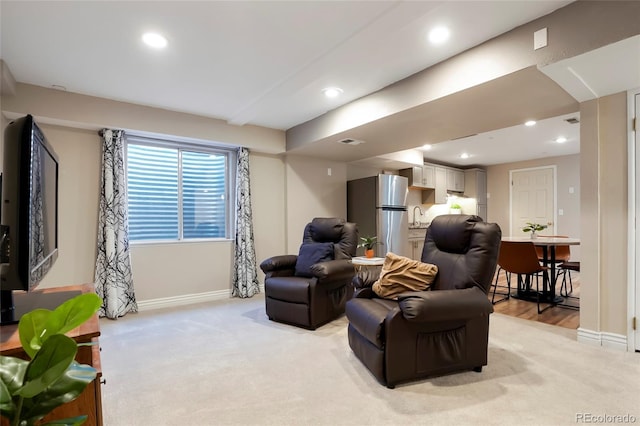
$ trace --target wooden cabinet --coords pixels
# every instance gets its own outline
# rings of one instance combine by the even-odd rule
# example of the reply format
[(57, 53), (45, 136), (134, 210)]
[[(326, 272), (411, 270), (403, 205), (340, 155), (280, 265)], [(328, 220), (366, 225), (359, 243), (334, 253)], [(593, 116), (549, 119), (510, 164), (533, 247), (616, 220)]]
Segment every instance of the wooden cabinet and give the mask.
[(414, 260), (421, 260), (422, 253), (424, 245), (424, 241), (426, 234), (426, 228), (414, 228), (409, 230), (408, 236), (409, 246), (409, 257)]
[[(66, 334), (79, 343), (94, 343), (89, 346), (79, 346), (76, 359), (79, 363), (90, 365), (97, 370), (96, 379), (88, 385), (80, 396), (74, 400), (58, 407), (43, 419), (44, 422), (83, 415), (89, 416), (83, 425), (92, 426), (101, 426), (103, 422), (102, 416), (101, 393), (102, 372), (100, 362), (100, 352), (98, 336), (100, 335), (98, 315), (94, 316), (77, 328)], [(17, 324), (0, 326), (0, 354), (28, 359), (22, 348), (19, 337)], [(94, 292), (93, 285), (85, 285), (60, 287), (41, 290), (33, 293), (40, 293), (44, 295), (52, 293), (61, 293), (68, 292), (77, 294), (81, 293)], [(8, 424), (3, 417), (1, 425)]]
[(423, 181), (426, 188), (435, 188), (435, 167), (431, 165), (424, 165), (422, 168), (423, 177)]

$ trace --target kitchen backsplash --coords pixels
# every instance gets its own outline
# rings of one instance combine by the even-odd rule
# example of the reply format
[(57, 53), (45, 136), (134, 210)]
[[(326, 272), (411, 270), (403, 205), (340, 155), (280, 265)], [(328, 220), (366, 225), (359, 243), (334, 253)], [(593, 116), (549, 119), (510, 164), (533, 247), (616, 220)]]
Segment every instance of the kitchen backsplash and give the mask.
[[(416, 222), (416, 221), (413, 215), (419, 216), (418, 221), (422, 223), (428, 223), (432, 221), (434, 217), (444, 214), (450, 214), (450, 204), (455, 203), (461, 204), (461, 214), (477, 214), (477, 202), (475, 198), (456, 197), (456, 198), (451, 197), (448, 204), (435, 204), (431, 205), (419, 204), (408, 204), (408, 220), (410, 224)], [(421, 215), (419, 210), (414, 207), (419, 206), (422, 213)]]

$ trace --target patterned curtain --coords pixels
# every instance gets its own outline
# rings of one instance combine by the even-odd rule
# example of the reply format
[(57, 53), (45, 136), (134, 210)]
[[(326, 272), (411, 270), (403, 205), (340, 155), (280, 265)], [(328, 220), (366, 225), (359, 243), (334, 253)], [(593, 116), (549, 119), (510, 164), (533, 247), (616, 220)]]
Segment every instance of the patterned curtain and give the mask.
[(238, 151), (236, 188), (236, 227), (235, 250), (233, 284), (232, 295), (235, 297), (245, 298), (250, 297), (259, 292), (254, 241), (253, 234), (252, 214), (250, 194), (249, 161), (249, 150), (241, 147)]
[(103, 129), (102, 133), (103, 141), (103, 161), (98, 231), (98, 240), (95, 279), (96, 292), (103, 300), (99, 315), (114, 319), (124, 315), (128, 312), (137, 312), (137, 305), (134, 293), (129, 250), (128, 219), (124, 162), (124, 131)]

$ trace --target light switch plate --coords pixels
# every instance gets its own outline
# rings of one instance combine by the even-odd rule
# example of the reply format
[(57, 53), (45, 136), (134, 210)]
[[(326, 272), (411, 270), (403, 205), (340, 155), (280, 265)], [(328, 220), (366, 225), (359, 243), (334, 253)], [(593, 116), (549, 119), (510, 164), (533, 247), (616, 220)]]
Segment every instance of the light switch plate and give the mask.
[(536, 50), (547, 46), (547, 28), (544, 28), (534, 32), (534, 50)]

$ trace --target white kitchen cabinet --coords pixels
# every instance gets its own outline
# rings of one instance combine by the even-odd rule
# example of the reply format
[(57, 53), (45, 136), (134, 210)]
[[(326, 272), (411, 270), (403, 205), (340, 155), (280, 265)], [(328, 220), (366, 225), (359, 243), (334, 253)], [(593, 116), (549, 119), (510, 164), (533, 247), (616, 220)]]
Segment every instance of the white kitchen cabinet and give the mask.
[(430, 189), (435, 188), (435, 168), (432, 166), (426, 165), (424, 166), (415, 166), (411, 168), (401, 169), (399, 172), (400, 175), (408, 178), (409, 182), (409, 187), (421, 189), (425, 188)]
[(423, 166), (413, 166), (415, 167), (405, 169), (401, 169), (399, 172), (400, 175), (408, 178), (408, 186), (412, 188), (426, 188), (423, 173)]
[(476, 199), (479, 205), (487, 205), (487, 179), (486, 170), (475, 168), (471, 169), (465, 170), (465, 186), (464, 195)]
[(463, 170), (447, 168), (446, 171), (447, 175), (446, 180), (446, 189), (449, 191), (460, 192), (464, 192), (465, 186), (465, 174)]
[(423, 180), (424, 186), (427, 188), (435, 188), (435, 167), (431, 165), (424, 165), (422, 168)]
[(409, 256), (411, 259), (421, 261), (421, 258), (424, 245), (424, 241), (426, 234), (426, 228), (413, 228), (409, 230), (408, 236), (409, 248)]
[(447, 169), (440, 167), (435, 167), (435, 197), (434, 204), (446, 204), (447, 200)]

